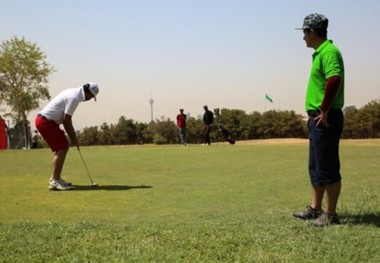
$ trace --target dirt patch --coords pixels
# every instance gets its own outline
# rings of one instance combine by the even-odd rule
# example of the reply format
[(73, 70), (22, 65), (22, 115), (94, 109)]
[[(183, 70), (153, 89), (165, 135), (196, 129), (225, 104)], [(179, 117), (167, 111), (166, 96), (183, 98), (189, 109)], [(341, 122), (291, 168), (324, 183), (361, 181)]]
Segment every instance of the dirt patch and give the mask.
[(269, 139), (255, 140), (239, 141), (235, 142), (240, 145), (244, 145), (265, 144), (308, 144), (308, 139), (307, 139), (287, 138), (285, 139)]
[[(306, 139), (288, 138), (287, 138), (285, 139), (271, 139), (253, 140), (241, 141), (237, 141), (236, 144), (243, 145), (248, 145), (269, 144), (300, 144), (308, 144), (310, 140)], [(369, 146), (380, 146), (380, 139), (362, 139), (358, 140), (348, 139), (342, 139), (341, 142), (342, 145), (348, 145)]]

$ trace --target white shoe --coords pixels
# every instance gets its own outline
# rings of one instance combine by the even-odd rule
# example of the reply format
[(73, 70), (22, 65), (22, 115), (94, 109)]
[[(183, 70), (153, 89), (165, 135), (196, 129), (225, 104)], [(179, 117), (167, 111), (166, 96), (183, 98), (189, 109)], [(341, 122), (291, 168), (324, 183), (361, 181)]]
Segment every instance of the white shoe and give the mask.
[(70, 185), (65, 184), (62, 182), (64, 182), (63, 180), (59, 180), (55, 181), (56, 180), (50, 180), (49, 183), (49, 190), (70, 190), (74, 189), (74, 187)]
[[(67, 186), (71, 186), (73, 184), (71, 182), (67, 182), (61, 178), (62, 179), (56, 180), (58, 181), (62, 184)], [(49, 184), (55, 180), (51, 179), (49, 180)]]

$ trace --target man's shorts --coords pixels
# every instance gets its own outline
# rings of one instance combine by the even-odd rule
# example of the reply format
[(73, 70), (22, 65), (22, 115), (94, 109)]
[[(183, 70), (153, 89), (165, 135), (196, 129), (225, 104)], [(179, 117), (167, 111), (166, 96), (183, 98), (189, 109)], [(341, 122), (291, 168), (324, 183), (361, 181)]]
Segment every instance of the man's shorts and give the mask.
[(341, 180), (339, 152), (339, 144), (343, 126), (343, 114), (341, 110), (331, 109), (328, 114), (328, 122), (330, 126), (327, 128), (322, 125), (316, 126), (315, 116), (311, 115), (308, 120), (309, 136), (309, 172), (311, 183), (316, 186), (335, 183)]
[(58, 152), (62, 150), (69, 148), (69, 144), (65, 135), (64, 131), (60, 129), (59, 125), (54, 121), (46, 119), (45, 117), (41, 115), (37, 115), (37, 116), (35, 120), (35, 125), (37, 129), (46, 142), (49, 146), (53, 152)]

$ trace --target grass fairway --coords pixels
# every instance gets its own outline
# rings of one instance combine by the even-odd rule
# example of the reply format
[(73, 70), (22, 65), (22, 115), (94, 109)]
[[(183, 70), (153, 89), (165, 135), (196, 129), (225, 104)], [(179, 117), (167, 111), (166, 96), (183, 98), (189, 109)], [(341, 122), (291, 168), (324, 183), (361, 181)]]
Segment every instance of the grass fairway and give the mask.
[(95, 189), (91, 186), (78, 152), (73, 147), (69, 152), (63, 174), (64, 179), (73, 182), (77, 190), (65, 192), (51, 192), (47, 190), (52, 154), (48, 149), (24, 151), (0, 151), (0, 262), (380, 262), (380, 140), (342, 141), (341, 154), (343, 186), (338, 208), (343, 225), (324, 228), (309, 227), (305, 222), (292, 219), (291, 212), (303, 209), (310, 201), (310, 185), (307, 173), (308, 144), (306, 140), (269, 140), (265, 141), (239, 142), (235, 145), (221, 144), (208, 147), (193, 145), (187, 146), (82, 147), (81, 151), (93, 178), (101, 186)]

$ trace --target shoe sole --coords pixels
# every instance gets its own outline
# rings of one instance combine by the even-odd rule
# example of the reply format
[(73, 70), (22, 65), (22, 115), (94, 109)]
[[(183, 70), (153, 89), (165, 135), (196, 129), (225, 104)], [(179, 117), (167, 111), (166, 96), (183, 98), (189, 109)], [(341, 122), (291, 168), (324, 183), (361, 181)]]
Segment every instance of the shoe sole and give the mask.
[[(65, 185), (68, 186), (72, 186), (72, 183), (70, 182), (65, 182)], [(50, 185), (50, 182), (49, 183)]]
[(310, 220), (315, 220), (319, 217), (316, 217), (312, 218), (314, 217), (308, 218), (295, 215), (292, 215), (294, 219), (303, 220), (305, 221)]
[(310, 221), (309, 220), (308, 225), (319, 228), (333, 226), (339, 226), (343, 224), (341, 223), (329, 223), (323, 224), (321, 223), (319, 224), (312, 221)]
[(59, 189), (52, 187), (54, 188), (50, 188), (49, 186), (49, 191), (68, 191), (76, 189), (74, 187), (67, 189)]
[(292, 215), (294, 219), (299, 220), (310, 220), (308, 219), (303, 217)]

